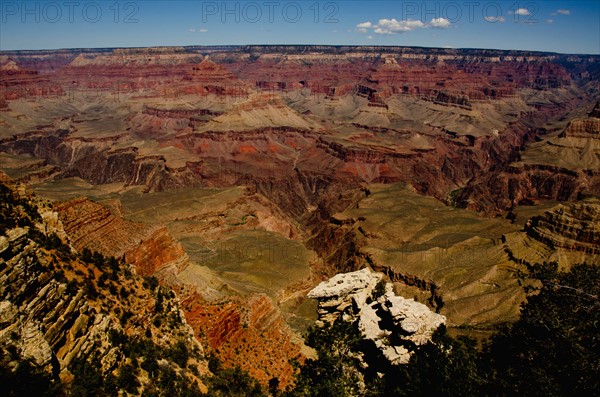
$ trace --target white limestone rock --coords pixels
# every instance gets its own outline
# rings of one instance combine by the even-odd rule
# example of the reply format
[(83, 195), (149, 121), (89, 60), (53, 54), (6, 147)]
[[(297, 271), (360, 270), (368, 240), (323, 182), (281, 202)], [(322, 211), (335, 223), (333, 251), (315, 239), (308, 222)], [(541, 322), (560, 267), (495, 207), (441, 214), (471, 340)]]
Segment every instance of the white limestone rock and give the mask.
[(351, 273), (339, 274), (320, 284), (308, 293), (308, 297), (317, 299), (319, 303), (318, 310), (319, 318), (317, 325), (335, 321), (339, 316), (345, 321), (352, 322), (357, 321), (358, 328), (365, 339), (372, 341), (375, 345), (392, 364), (403, 364), (408, 362), (412, 353), (410, 346), (421, 345), (430, 340), (433, 332), (447, 320), (444, 316), (433, 312), (424, 304), (394, 294), (392, 284), (386, 283), (384, 294), (371, 303), (372, 295), (376, 285), (383, 279), (383, 274), (371, 272), (368, 268)]
[(433, 331), (446, 322), (445, 316), (433, 312), (425, 305), (410, 299), (406, 299), (399, 296), (395, 296), (385, 300), (381, 305), (382, 310), (390, 315), (394, 324), (401, 328), (407, 334), (406, 338), (418, 345), (426, 343), (431, 339)]
[(328, 280), (321, 283), (307, 294), (309, 298), (317, 299), (319, 303), (318, 310), (320, 323), (327, 322), (333, 322), (341, 314), (346, 321), (352, 321), (356, 319), (355, 315), (365, 306), (375, 287), (383, 278), (383, 274), (379, 273), (374, 273), (366, 268), (355, 272), (338, 274)]

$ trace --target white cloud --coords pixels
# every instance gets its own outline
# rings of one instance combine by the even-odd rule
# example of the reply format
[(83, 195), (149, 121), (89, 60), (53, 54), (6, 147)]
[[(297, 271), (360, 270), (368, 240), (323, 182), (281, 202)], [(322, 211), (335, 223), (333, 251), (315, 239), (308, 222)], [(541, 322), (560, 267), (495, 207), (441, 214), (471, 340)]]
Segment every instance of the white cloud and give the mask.
[(200, 34), (201, 33), (205, 33), (208, 32), (208, 29), (204, 28), (203, 28), (199, 29)]
[(530, 15), (530, 11), (525, 8), (518, 8), (515, 12), (516, 15), (524, 15), (522, 16)]
[(374, 33), (381, 34), (393, 34), (402, 33), (413, 30), (416, 28), (422, 28), (426, 26), (422, 21), (416, 20), (403, 20), (399, 21), (393, 18), (391, 19), (381, 19), (378, 21), (378, 25), (373, 26), (375, 27)]
[(555, 21), (552, 19), (547, 19), (546, 22), (547, 24), (551, 24)]
[(484, 20), (491, 23), (501, 23), (505, 22), (505, 18), (502, 16), (488, 16), (484, 17)]
[(385, 18), (378, 20), (377, 25), (369, 21), (363, 22), (356, 25), (356, 31), (362, 33), (368, 33), (369, 30), (376, 34), (384, 35), (399, 34), (421, 28), (429, 28), (429, 27), (441, 29), (448, 29), (451, 25), (449, 20), (445, 18), (433, 18), (430, 22), (426, 23), (419, 20), (407, 19), (409, 20), (397, 20), (394, 18), (389, 19)]
[(196, 29), (195, 28), (191, 28), (187, 30), (190, 32), (196, 32)]
[(356, 25), (356, 30), (360, 33), (367, 33), (368, 29), (373, 27), (373, 24), (369, 21), (365, 21), (367, 22), (363, 22)]
[(558, 9), (557, 12), (559, 14), (566, 15), (570, 15), (570, 10), (566, 9)]
[(429, 26), (436, 28), (446, 29), (446, 28), (450, 27), (450, 22), (448, 19), (439, 17), (441, 18), (434, 18), (430, 21)]
[(196, 32), (204, 33), (208, 32), (208, 29), (202, 28), (198, 29), (194, 28), (190, 28), (189, 30), (188, 28), (188, 31), (193, 33)]
[(372, 40), (373, 38), (374, 37), (370, 35), (366, 37), (368, 38), (366, 39)]

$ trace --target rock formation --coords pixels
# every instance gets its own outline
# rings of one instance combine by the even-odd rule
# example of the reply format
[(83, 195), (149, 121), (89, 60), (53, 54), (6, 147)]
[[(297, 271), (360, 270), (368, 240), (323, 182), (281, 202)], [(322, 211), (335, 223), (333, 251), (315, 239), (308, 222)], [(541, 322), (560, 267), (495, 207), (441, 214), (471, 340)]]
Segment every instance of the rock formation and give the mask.
[(322, 325), (326, 322), (331, 323), (340, 318), (344, 321), (356, 322), (364, 339), (372, 341), (391, 364), (404, 364), (408, 362), (415, 347), (426, 343), (430, 340), (433, 332), (447, 320), (444, 316), (434, 313), (426, 306), (411, 299), (407, 299), (394, 295), (392, 283), (381, 283), (384, 277), (383, 273), (374, 273), (366, 268), (355, 272), (339, 274), (320, 284), (308, 293), (308, 298), (318, 299), (318, 311), (319, 317), (318, 324)]
[(600, 219), (600, 203), (596, 202), (585, 202), (583, 203), (573, 204), (566, 206), (562, 206), (554, 211), (548, 212), (542, 216), (535, 217), (528, 221), (526, 228), (528, 235), (549, 245), (558, 248), (577, 251), (581, 251), (590, 254), (600, 254), (600, 225), (597, 224)]
[(558, 134), (548, 134), (528, 144), (515, 160), (489, 173), (469, 182), (459, 194), (457, 201), (459, 205), (476, 210), (491, 213), (508, 209), (522, 203), (533, 202), (539, 199), (553, 199), (563, 201), (574, 201), (583, 197), (600, 195), (600, 121), (592, 110), (587, 118), (573, 118)]

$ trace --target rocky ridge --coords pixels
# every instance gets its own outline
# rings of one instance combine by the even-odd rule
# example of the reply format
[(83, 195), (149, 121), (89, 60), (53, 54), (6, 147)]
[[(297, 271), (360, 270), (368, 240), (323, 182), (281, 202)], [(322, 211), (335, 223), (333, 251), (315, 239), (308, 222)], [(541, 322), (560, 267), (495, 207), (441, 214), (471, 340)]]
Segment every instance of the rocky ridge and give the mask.
[[(157, 380), (163, 371), (175, 370), (175, 380), (185, 382), (177, 387), (206, 389), (197, 374), (208, 374), (206, 363), (199, 358), (204, 349), (194, 338), (193, 331), (186, 322), (178, 300), (172, 292), (137, 275), (132, 267), (117, 260), (84, 250), (82, 254), (77, 254), (54, 233), (47, 234), (48, 226), (38, 212), (38, 208), (49, 210), (45, 204), (30, 198), (17, 198), (13, 192), (12, 184), (5, 179), (0, 186), (2, 197), (3, 230), (0, 241), (0, 346), (3, 352), (3, 366), (15, 370), (25, 359), (56, 382), (62, 382), (67, 388), (82, 387), (80, 373), (85, 367), (93, 366), (93, 371), (111, 387), (127, 389), (131, 394), (158, 387)], [(133, 360), (140, 360), (153, 367), (142, 365), (143, 370), (138, 368), (126, 376), (133, 376), (127, 384), (120, 382)], [(139, 342), (146, 345), (145, 353), (132, 353), (132, 345)], [(174, 351), (185, 351), (185, 362), (175, 355)], [(196, 368), (193, 375), (188, 368)]]

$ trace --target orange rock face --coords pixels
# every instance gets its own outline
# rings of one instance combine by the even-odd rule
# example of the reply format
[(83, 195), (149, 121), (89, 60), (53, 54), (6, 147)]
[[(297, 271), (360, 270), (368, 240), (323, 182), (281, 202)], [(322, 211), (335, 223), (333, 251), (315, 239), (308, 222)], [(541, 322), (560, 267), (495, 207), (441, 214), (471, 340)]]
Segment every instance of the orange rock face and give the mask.
[(71, 242), (76, 250), (80, 251), (84, 248), (97, 251), (105, 255), (120, 257), (152, 235), (152, 228), (147, 225), (126, 220), (112, 214), (108, 208), (85, 198), (55, 204), (55, 209), (58, 213), (65, 230), (69, 236)]
[(283, 388), (293, 380), (294, 369), (289, 361), (295, 359), (302, 363), (304, 357), (301, 353), (299, 345), (292, 340), (291, 333), (281, 317), (280, 313), (269, 298), (263, 295), (258, 295), (248, 299), (236, 298), (227, 301), (214, 304), (202, 302), (196, 297), (191, 296), (183, 300), (182, 304), (186, 313), (186, 319), (193, 328), (197, 336), (206, 348), (215, 353), (223, 360), (226, 366), (238, 365), (249, 370), (250, 374), (265, 384), (273, 377), (278, 377)]
[(176, 274), (184, 270), (190, 262), (180, 243), (173, 239), (166, 228), (162, 227), (155, 230), (150, 236), (143, 240), (135, 247), (127, 251), (125, 258), (127, 262), (135, 265), (137, 272), (144, 276), (150, 276), (160, 272), (165, 265), (173, 264), (175, 268), (171, 270)]

